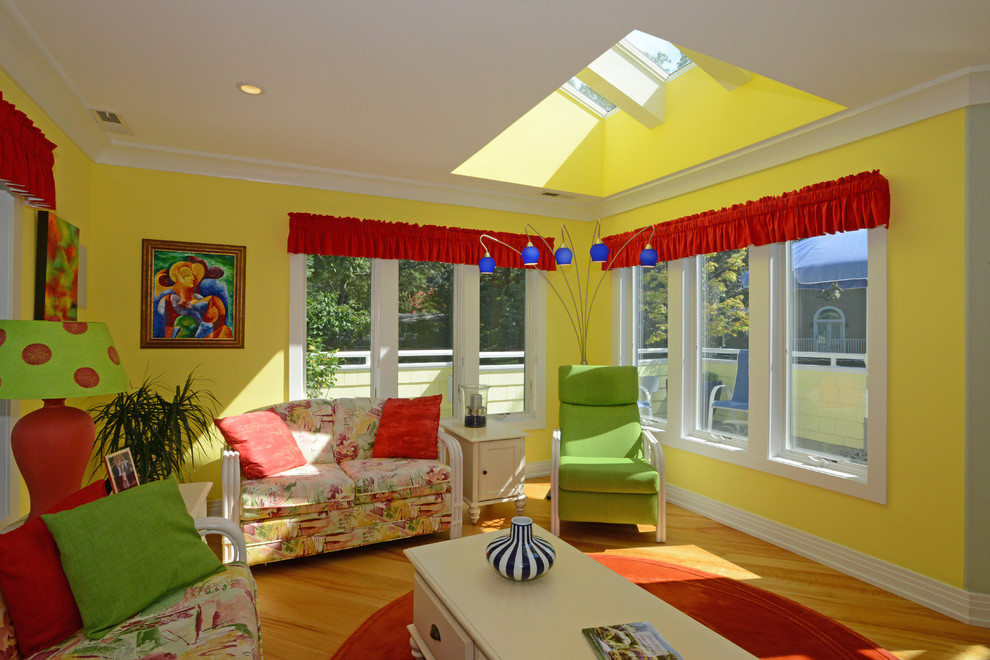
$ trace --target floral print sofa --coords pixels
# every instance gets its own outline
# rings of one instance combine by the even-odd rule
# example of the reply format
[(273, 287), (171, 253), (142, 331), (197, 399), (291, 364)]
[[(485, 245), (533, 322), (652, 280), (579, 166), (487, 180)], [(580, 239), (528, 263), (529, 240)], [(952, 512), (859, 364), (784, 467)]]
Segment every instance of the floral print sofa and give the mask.
[(200, 533), (222, 533), (234, 549), (234, 563), (225, 564), (220, 572), (208, 576), (182, 589), (166, 594), (140, 612), (119, 624), (97, 640), (87, 638), (82, 629), (59, 643), (25, 657), (18, 651), (16, 633), (4, 600), (0, 593), (0, 660), (72, 658), (162, 659), (173, 658), (240, 658), (260, 660), (262, 654), (255, 582), (248, 567), (243, 562), (244, 547), (237, 529), (226, 520), (215, 518), (196, 519)]
[(222, 462), (222, 515), (241, 527), (247, 544), (247, 563), (251, 565), (307, 556), (386, 541), (449, 530), (451, 539), (461, 535), (462, 454), (458, 443), (442, 431), (438, 431), (438, 459), (372, 458), (372, 453), (379, 422), (386, 399), (365, 398), (301, 399), (267, 407), (287, 424), (307, 463), (271, 476), (249, 479), (242, 472), (238, 452), (229, 448), (224, 451)]

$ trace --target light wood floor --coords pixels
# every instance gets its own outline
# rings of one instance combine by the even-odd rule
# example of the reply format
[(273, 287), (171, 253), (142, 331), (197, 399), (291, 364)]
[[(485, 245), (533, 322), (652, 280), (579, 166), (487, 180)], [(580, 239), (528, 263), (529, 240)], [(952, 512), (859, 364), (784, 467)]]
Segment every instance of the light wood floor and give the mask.
[[(653, 527), (562, 522), (562, 538), (585, 552), (611, 552), (664, 560), (739, 579), (795, 600), (844, 624), (906, 660), (990, 660), (990, 630), (967, 625), (676, 506), (668, 505), (668, 541), (662, 545), (655, 544)], [(447, 537), (443, 534), (381, 544), (318, 556), (253, 567), (258, 586), (264, 653), (266, 660), (294, 660), (329, 657), (367, 617), (392, 600), (412, 589), (413, 569), (402, 550)], [(513, 503), (483, 507), (478, 525), (470, 525), (465, 514), (464, 535), (490, 532), (507, 528), (515, 510)], [(546, 530), (550, 528), (547, 478), (528, 481), (526, 514)]]

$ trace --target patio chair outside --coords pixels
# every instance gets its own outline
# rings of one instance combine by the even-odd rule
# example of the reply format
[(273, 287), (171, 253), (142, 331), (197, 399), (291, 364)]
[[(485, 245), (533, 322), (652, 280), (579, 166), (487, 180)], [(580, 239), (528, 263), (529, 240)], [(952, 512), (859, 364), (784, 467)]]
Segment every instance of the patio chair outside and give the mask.
[[(746, 413), (748, 423), (749, 370), (748, 349), (739, 350), (737, 358), (737, 367), (735, 380), (732, 390), (725, 385), (717, 385), (711, 392), (709, 400), (708, 430), (712, 431), (715, 409), (729, 410), (738, 429), (739, 424), (736, 413)], [(721, 389), (728, 390), (728, 400), (717, 400)]]

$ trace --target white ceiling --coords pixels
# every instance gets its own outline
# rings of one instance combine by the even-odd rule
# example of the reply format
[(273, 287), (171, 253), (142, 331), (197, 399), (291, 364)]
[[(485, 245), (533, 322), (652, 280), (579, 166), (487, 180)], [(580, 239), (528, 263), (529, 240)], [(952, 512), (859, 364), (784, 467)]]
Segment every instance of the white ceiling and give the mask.
[[(541, 192), (521, 186), (460, 177), (449, 173), (630, 31), (637, 29), (852, 108), (968, 67), (990, 64), (990, 0), (756, 0), (624, 1), (578, 0), (286, 0), (0, 0), (0, 65), (52, 114), (53, 118), (95, 161), (143, 166), (210, 161), (242, 176), (264, 180), (273, 168), (299, 173), (300, 183), (343, 178), (502, 195), (534, 196)], [(109, 135), (99, 127), (87, 108), (119, 112), (133, 131), (133, 137)], [(262, 85), (266, 94), (253, 98), (234, 89), (243, 80)]]

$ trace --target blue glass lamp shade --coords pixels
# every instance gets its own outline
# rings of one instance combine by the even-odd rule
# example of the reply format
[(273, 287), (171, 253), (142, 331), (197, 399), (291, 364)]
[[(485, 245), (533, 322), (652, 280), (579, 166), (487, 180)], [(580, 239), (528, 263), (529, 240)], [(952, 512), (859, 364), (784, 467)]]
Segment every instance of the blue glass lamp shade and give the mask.
[(643, 267), (647, 267), (651, 268), (656, 266), (658, 259), (658, 252), (652, 248), (649, 243), (648, 243), (640, 255), (640, 263)]
[(494, 260), (486, 250), (485, 254), (479, 261), (478, 266), (481, 274), (490, 274), (494, 273), (496, 264)]
[(529, 241), (527, 245), (522, 251), (523, 262), (525, 266), (533, 266), (537, 265), (539, 258), (539, 250)]
[(564, 245), (556, 250), (554, 254), (555, 260), (558, 265), (570, 265), (573, 258), (573, 254), (571, 250)]
[(603, 243), (599, 242), (591, 246), (590, 251), (590, 257), (593, 262), (604, 262), (607, 260), (609, 253), (608, 247)]

